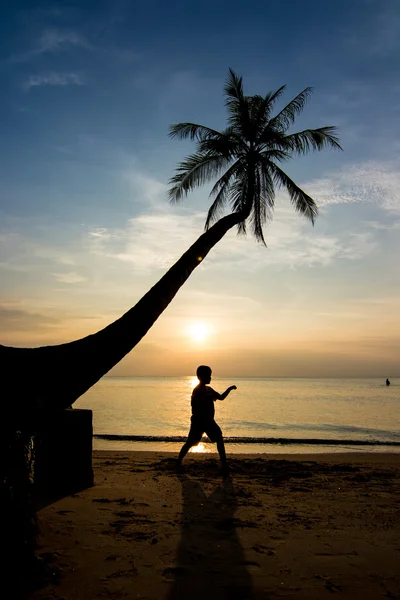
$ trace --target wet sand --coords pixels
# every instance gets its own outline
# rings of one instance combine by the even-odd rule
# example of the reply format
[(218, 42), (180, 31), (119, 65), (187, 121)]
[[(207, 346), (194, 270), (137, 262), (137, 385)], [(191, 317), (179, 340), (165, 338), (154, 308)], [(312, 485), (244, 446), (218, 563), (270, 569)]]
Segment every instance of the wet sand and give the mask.
[(375, 600), (400, 598), (400, 454), (389, 453), (294, 455), (237, 455), (229, 458), (233, 468), (232, 476), (222, 479), (216, 454), (188, 454), (183, 474), (176, 473), (172, 454), (158, 452), (116, 452), (96, 451), (93, 458), (95, 486), (46, 507), (39, 512), (40, 546), (38, 553), (52, 565), (51, 575), (43, 587), (31, 596), (35, 600), (88, 600), (105, 598), (171, 600), (247, 600), (285, 598), (322, 600), (326, 598)]

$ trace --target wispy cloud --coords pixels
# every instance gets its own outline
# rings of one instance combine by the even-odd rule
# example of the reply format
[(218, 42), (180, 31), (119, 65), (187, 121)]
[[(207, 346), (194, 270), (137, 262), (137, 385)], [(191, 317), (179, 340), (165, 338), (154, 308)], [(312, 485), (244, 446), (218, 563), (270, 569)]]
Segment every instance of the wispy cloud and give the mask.
[(55, 318), (47, 316), (27, 310), (18, 306), (9, 306), (2, 304), (4, 305), (0, 305), (0, 331), (2, 334), (6, 332), (23, 331), (34, 329), (38, 327), (44, 328), (53, 326), (56, 322)]
[(51, 72), (46, 74), (40, 74), (30, 75), (27, 79), (22, 82), (21, 86), (24, 91), (27, 92), (33, 88), (44, 86), (59, 86), (63, 87), (72, 85), (81, 86), (87, 84), (81, 74), (71, 72), (69, 73)]
[(129, 220), (125, 228), (113, 229), (100, 229), (90, 230), (88, 234), (88, 243), (90, 252), (109, 258), (134, 264), (136, 268), (145, 271), (153, 269), (165, 269), (172, 265), (202, 231), (204, 220), (204, 214), (188, 216), (168, 214), (164, 212), (157, 214), (142, 214)]
[(67, 273), (53, 273), (53, 276), (58, 282), (66, 284), (75, 284), (82, 283), (86, 281), (87, 281), (86, 277), (82, 276), (75, 272), (71, 272)]
[(28, 62), (48, 53), (57, 53), (70, 50), (74, 48), (78, 48), (90, 50), (91, 46), (84, 36), (79, 32), (72, 30), (62, 30), (54, 28), (44, 30), (42, 34), (36, 40), (32, 48), (24, 52), (14, 54), (7, 59), (8, 64), (19, 64)]
[[(213, 265), (223, 265), (225, 270), (244, 267), (248, 270), (255, 272), (268, 266), (297, 268), (303, 266), (327, 266), (337, 259), (358, 260), (372, 252), (377, 245), (372, 234), (368, 232), (353, 233), (343, 232), (341, 236), (313, 235), (309, 224), (288, 211), (283, 211), (268, 228), (268, 250), (258, 244), (250, 237), (237, 237), (234, 231), (229, 232), (224, 240), (212, 250)], [(134, 264), (136, 269), (147, 271), (153, 269), (167, 269), (189, 247), (202, 232), (206, 214), (184, 215), (161, 214), (143, 215), (130, 219), (125, 229), (93, 231), (89, 233), (89, 247), (91, 252), (107, 258)], [(210, 268), (210, 263), (206, 261), (204, 268)]]
[(122, 48), (116, 45), (105, 45), (102, 43), (92, 43), (80, 32), (76, 30), (55, 28), (50, 28), (44, 30), (39, 37), (36, 38), (31, 48), (25, 51), (11, 55), (5, 62), (5, 64), (14, 65), (28, 63), (46, 55), (55, 55), (79, 50), (97, 54), (122, 63), (127, 64), (134, 62), (142, 58), (142, 53), (129, 48)]
[(364, 202), (375, 203), (388, 210), (395, 211), (400, 211), (400, 165), (393, 163), (370, 162), (360, 165), (354, 165), (347, 167), (341, 171), (333, 173), (324, 178), (318, 179), (306, 184), (305, 188), (310, 195), (316, 199), (319, 205), (326, 205)]
[(47, 52), (56, 52), (73, 47), (77, 47), (89, 49), (91, 48), (91, 46), (81, 33), (71, 30), (66, 30), (50, 29), (45, 31), (44, 31), (39, 40), (37, 51), (39, 54)]

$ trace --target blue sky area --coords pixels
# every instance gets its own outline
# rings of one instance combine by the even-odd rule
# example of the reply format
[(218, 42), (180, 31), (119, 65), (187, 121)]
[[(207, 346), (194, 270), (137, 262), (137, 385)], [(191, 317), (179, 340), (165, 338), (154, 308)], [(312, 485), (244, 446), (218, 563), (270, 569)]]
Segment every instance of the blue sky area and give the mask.
[[(400, 135), (400, 12), (397, 0), (261, 1), (123, 1), (105, 2), (4, 2), (0, 14), (0, 81), (2, 96), (0, 151), (0, 343), (27, 346), (57, 343), (85, 335), (102, 327), (134, 304), (201, 232), (208, 204), (208, 187), (193, 194), (179, 208), (167, 203), (167, 185), (178, 161), (194, 148), (190, 143), (168, 139), (169, 124), (188, 120), (223, 129), (225, 120), (223, 89), (229, 66), (243, 76), (246, 94), (262, 94), (287, 84), (286, 101), (309, 85), (314, 92), (295, 129), (337, 124), (343, 152), (328, 151), (293, 160), (286, 170), (317, 202), (322, 210), (314, 229), (292, 211), (283, 193), (274, 221), (265, 232), (268, 249), (230, 233), (210, 255), (145, 339), (115, 371), (124, 374), (191, 374), (197, 362), (212, 362), (222, 376), (237, 367), (242, 375), (399, 375), (400, 326), (398, 322), (400, 281), (398, 265), (400, 218), (399, 165)], [(203, 336), (190, 335), (192, 327), (205, 331)]]

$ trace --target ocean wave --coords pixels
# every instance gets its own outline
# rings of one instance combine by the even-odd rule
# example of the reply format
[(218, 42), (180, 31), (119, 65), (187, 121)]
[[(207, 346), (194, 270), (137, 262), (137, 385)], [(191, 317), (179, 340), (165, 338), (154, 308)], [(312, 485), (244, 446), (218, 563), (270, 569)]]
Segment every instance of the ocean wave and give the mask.
[(274, 424), (262, 422), (240, 421), (227, 420), (226, 424), (231, 427), (239, 428), (239, 427), (256, 430), (285, 430), (317, 432), (335, 432), (339, 434), (342, 433), (380, 437), (384, 436), (400, 439), (400, 433), (390, 430), (375, 428), (353, 426), (351, 425), (327, 424), (323, 423), (311, 424), (310, 423), (296, 424), (287, 423), (283, 424)]

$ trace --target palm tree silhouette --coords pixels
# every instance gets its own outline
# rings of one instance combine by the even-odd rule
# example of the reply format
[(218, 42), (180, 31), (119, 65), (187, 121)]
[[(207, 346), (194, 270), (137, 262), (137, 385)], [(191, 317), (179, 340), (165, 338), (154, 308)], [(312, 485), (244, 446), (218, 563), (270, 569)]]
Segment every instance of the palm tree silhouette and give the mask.
[[(279, 165), (293, 156), (328, 147), (340, 149), (334, 126), (288, 134), (288, 129), (304, 106), (312, 88), (306, 88), (276, 115), (270, 116), (274, 105), (283, 93), (285, 86), (265, 96), (244, 96), (242, 80), (230, 69), (225, 88), (226, 104), (229, 112), (228, 127), (221, 132), (194, 123), (180, 123), (171, 127), (170, 135), (197, 140), (197, 150), (178, 166), (177, 173), (171, 180), (170, 201), (178, 201), (194, 188), (208, 181), (216, 175), (220, 176), (211, 193), (213, 201), (206, 220), (205, 231), (157, 283), (124, 315), (97, 333), (64, 344), (35, 348), (17, 348), (0, 345), (0, 363), (2, 367), (3, 387), (9, 391), (9, 398), (5, 403), (3, 417), (12, 423), (21, 422), (30, 424), (40, 410), (48, 411), (66, 408), (71, 405), (124, 357), (140, 341), (169, 304), (196, 267), (231, 228), (237, 226), (240, 233), (245, 233), (248, 222), (257, 240), (265, 243), (262, 228), (274, 207), (275, 189), (283, 186), (287, 190), (296, 210), (314, 222), (317, 211), (315, 201), (295, 184)], [(227, 201), (232, 205), (232, 213), (219, 218)]]
[(283, 95), (286, 85), (264, 96), (244, 96), (242, 79), (230, 69), (225, 88), (226, 104), (229, 112), (228, 127), (220, 132), (205, 126), (192, 123), (180, 123), (170, 127), (170, 137), (190, 138), (197, 141), (197, 152), (188, 156), (177, 168), (177, 173), (171, 180), (170, 201), (177, 202), (190, 191), (220, 175), (209, 196), (213, 199), (206, 221), (206, 229), (219, 218), (227, 202), (231, 205), (234, 214), (241, 215), (238, 225), (239, 233), (245, 233), (248, 219), (256, 239), (265, 244), (263, 227), (274, 207), (276, 188), (285, 187), (296, 210), (313, 222), (318, 212), (315, 201), (308, 195), (281, 169), (280, 164), (299, 154), (305, 154), (312, 150), (321, 150), (327, 147), (341, 149), (333, 126), (311, 129), (293, 133), (287, 133), (295, 118), (303, 109), (313, 89), (308, 86), (272, 118), (271, 114), (277, 100)]

